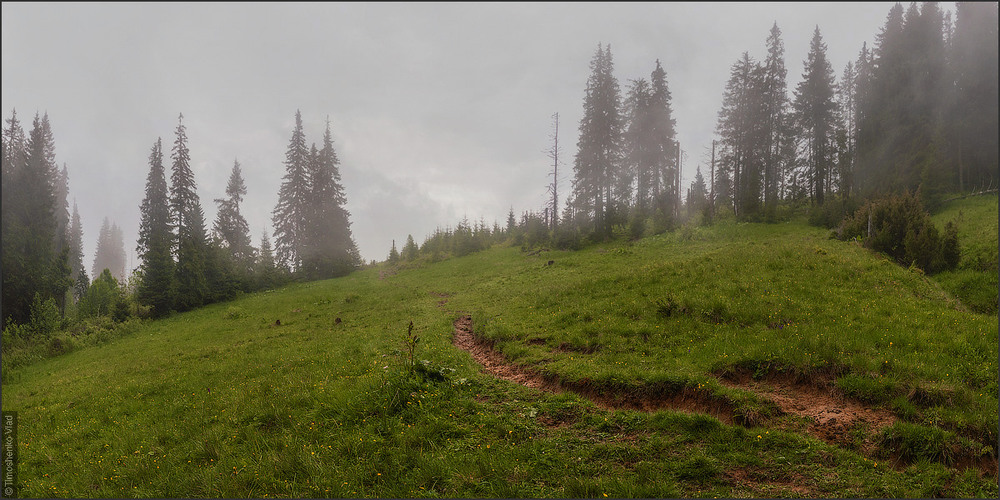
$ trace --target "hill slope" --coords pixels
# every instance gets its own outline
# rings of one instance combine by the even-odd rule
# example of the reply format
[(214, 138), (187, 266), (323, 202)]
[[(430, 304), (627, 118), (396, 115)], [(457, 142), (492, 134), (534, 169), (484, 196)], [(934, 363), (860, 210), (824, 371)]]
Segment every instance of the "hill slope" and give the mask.
[[(997, 316), (968, 312), (935, 281), (857, 246), (827, 239), (827, 232), (796, 223), (769, 225), (722, 223), (710, 228), (689, 228), (628, 244), (608, 244), (577, 252), (532, 252), (503, 247), (456, 259), (402, 269), (370, 269), (341, 279), (296, 285), (152, 322), (133, 336), (13, 370), (3, 382), (3, 409), (18, 411), (22, 496), (86, 496), (293, 496), (640, 497), (708, 496), (997, 496)], [(831, 433), (813, 432), (821, 421), (795, 413), (783, 398), (802, 388), (887, 416), (890, 422), (860, 419)], [(507, 364), (562, 389), (553, 393), (494, 378), (453, 342), (457, 319), (471, 316), (470, 334)], [(410, 320), (418, 338), (411, 362), (405, 343)], [(665, 405), (644, 412), (642, 402), (656, 399)]]

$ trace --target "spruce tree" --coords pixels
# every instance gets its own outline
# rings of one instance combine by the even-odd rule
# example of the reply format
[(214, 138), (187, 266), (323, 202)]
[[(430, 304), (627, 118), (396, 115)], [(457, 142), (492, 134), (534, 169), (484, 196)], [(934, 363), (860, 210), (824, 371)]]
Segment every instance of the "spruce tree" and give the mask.
[(91, 274), (99, 277), (106, 268), (118, 282), (124, 282), (126, 262), (122, 230), (105, 216), (100, 230)]
[(172, 233), (170, 203), (162, 152), (162, 141), (158, 138), (151, 151), (149, 158), (150, 169), (147, 178), (145, 196), (140, 207), (140, 225), (136, 251), (140, 260), (140, 271), (141, 279), (138, 291), (138, 299), (140, 303), (151, 307), (151, 314), (155, 317), (160, 317), (168, 313), (173, 308), (175, 287), (174, 264), (171, 249), (174, 238)]
[(412, 236), (408, 234), (407, 239), (400, 257), (408, 261), (413, 261), (418, 257), (419, 249), (414, 240)]
[[(71, 271), (71, 278), (75, 284), (78, 280), (83, 272), (85, 276), (85, 269), (83, 263), (83, 233), (81, 221), (76, 202), (74, 200), (72, 217), (69, 232), (69, 260)], [(79, 300), (79, 294), (74, 298)]]
[(235, 160), (225, 192), (226, 198), (214, 200), (219, 207), (213, 229), (232, 258), (243, 272), (251, 272), (253, 265), (253, 249), (251, 245), (248, 223), (240, 210), (240, 205), (247, 192), (239, 162)]
[(278, 284), (280, 278), (278, 269), (275, 261), (274, 252), (266, 231), (261, 234), (260, 248), (256, 262), (255, 273), (257, 280), (257, 287), (264, 289), (270, 288)]
[(609, 44), (606, 48), (599, 45), (590, 65), (592, 75), (588, 78), (584, 101), (584, 113), (579, 129), (578, 150), (574, 160), (573, 194), (570, 203), (575, 216), (589, 219), (593, 232), (602, 237), (610, 237), (614, 220), (616, 194), (614, 190), (616, 179), (620, 176), (622, 140), (622, 126), (619, 85), (613, 74), (613, 62)]
[(632, 80), (632, 82), (625, 99), (625, 112), (628, 124), (624, 134), (624, 169), (631, 175), (623, 176), (634, 182), (635, 192), (635, 210), (638, 217), (644, 217), (648, 212), (652, 203), (654, 183), (659, 180), (659, 152), (653, 142), (654, 138), (652, 119), (651, 98), (652, 91), (648, 82), (644, 79)]
[(54, 209), (56, 220), (55, 248), (57, 253), (61, 252), (63, 248), (67, 247), (69, 243), (70, 217), (68, 202), (69, 185), (68, 174), (68, 170), (64, 162), (62, 170), (56, 174), (54, 187), (55, 201)]
[(171, 203), (173, 224), (176, 229), (176, 274), (177, 292), (175, 306), (182, 311), (201, 306), (209, 292), (205, 276), (207, 236), (205, 226), (204, 216), (197, 193), (187, 145), (186, 129), (183, 124), (183, 114), (179, 116), (174, 145), (171, 154), (172, 163), (171, 180)]
[(27, 165), (27, 140), (15, 110), (9, 118), (3, 131), (2, 174), (2, 251), (0, 255), (2, 259), (2, 309), (5, 319), (10, 318), (19, 323), (27, 322), (30, 305), (28, 293), (34, 293), (35, 289), (28, 274), (24, 251), (24, 247), (30, 235), (25, 219), (24, 207), (25, 203), (23, 188)]
[(998, 7), (996, 2), (957, 2), (956, 7), (956, 17), (950, 52), (947, 81), (951, 87), (951, 98), (945, 117), (952, 145), (951, 159), (955, 167), (954, 177), (960, 189), (966, 191), (998, 184), (1000, 173), (998, 169), (998, 139), (1000, 135), (998, 128), (998, 63)]
[(811, 199), (821, 206), (824, 202), (825, 196), (830, 188), (827, 183), (830, 168), (833, 162), (834, 144), (834, 135), (836, 131), (836, 105), (834, 101), (834, 80), (833, 69), (826, 57), (826, 47), (817, 25), (810, 46), (810, 50), (804, 63), (803, 79), (796, 88), (794, 106), (797, 121), (807, 144), (806, 155)]
[(791, 163), (792, 158), (787, 153), (787, 143), (791, 141), (788, 123), (788, 104), (786, 79), (787, 73), (784, 60), (784, 48), (779, 27), (774, 22), (766, 42), (768, 54), (763, 66), (762, 93), (763, 140), (765, 141), (764, 176), (763, 194), (765, 215), (768, 220), (774, 220), (780, 194), (785, 165)]
[(720, 139), (718, 178), (716, 193), (717, 198), (731, 201), (734, 212), (742, 219), (754, 218), (760, 214), (765, 167), (768, 145), (767, 120), (763, 113), (767, 108), (764, 103), (766, 99), (765, 84), (766, 69), (752, 59), (745, 51), (740, 59), (733, 65), (725, 90), (717, 128)]
[(696, 170), (696, 174), (695, 179), (688, 191), (686, 203), (689, 217), (700, 211), (707, 214), (708, 200), (708, 191), (706, 183), (699, 166)]
[(71, 282), (69, 278), (68, 252), (57, 251), (57, 215), (56, 192), (59, 174), (55, 162), (55, 145), (47, 114), (40, 117), (36, 112), (31, 131), (26, 139), (15, 114), (8, 122), (8, 129), (4, 130), (3, 173), (3, 314), (16, 322), (23, 323), (29, 320), (32, 301), (37, 293), (41, 300), (54, 299), (61, 307)]
[(659, 60), (656, 60), (656, 67), (651, 74), (650, 83), (649, 111), (650, 143), (654, 161), (653, 170), (649, 177), (649, 190), (650, 202), (655, 203), (662, 217), (670, 215), (670, 207), (676, 206), (678, 196), (677, 187), (679, 183), (679, 168), (676, 151), (678, 147), (675, 131), (675, 120), (672, 116), (671, 97), (665, 73)]
[(301, 266), (303, 248), (305, 243), (305, 230), (307, 223), (309, 193), (308, 172), (309, 150), (307, 149), (300, 111), (296, 111), (294, 129), (286, 152), (285, 165), (286, 171), (278, 193), (278, 202), (272, 213), (272, 221), (274, 228), (276, 259), (277, 263), (294, 271)]

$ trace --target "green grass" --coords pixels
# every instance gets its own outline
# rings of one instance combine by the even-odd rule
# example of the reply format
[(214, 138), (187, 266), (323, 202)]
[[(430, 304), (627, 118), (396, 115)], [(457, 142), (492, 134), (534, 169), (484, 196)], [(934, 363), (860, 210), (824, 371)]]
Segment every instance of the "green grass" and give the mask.
[(951, 294), (960, 300), (969, 310), (986, 314), (997, 315), (998, 299), (998, 200), (996, 193), (953, 201), (946, 204), (933, 218), (939, 229), (943, 229), (945, 222), (954, 221), (957, 225), (962, 255), (957, 270), (935, 274), (935, 279)]
[[(996, 497), (997, 477), (962, 465), (976, 457), (995, 460), (997, 435), (997, 318), (959, 308), (947, 286), (852, 244), (829, 240), (828, 232), (796, 222), (769, 225), (726, 222), (626, 243), (610, 243), (575, 252), (524, 253), (515, 248), (499, 248), (443, 262), (410, 264), (382, 280), (376, 267), (336, 280), (300, 284), (148, 323), (127, 337), (3, 371), (3, 407), (19, 413), (21, 495), (39, 497), (665, 497), (756, 496), (893, 497)], [(754, 394), (720, 385), (717, 376), (736, 371), (834, 377), (837, 388), (857, 399), (892, 410), (902, 421), (869, 438), (880, 446), (873, 455), (835, 446), (791, 430)], [(569, 383), (636, 393), (667, 388), (695, 387), (732, 404), (734, 414), (759, 415), (748, 426), (729, 426), (710, 416), (667, 411), (604, 410), (572, 393), (548, 394), (485, 376), (469, 355), (450, 345), (454, 319), (471, 313), (475, 330), (514, 361)], [(410, 320), (419, 339), (415, 354), (421, 368), (409, 376), (404, 341)], [(965, 220), (981, 217), (963, 208)]]

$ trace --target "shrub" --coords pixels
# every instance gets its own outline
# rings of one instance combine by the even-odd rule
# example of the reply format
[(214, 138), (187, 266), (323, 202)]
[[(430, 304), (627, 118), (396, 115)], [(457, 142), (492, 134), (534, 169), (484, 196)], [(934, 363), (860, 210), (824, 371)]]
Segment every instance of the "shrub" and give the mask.
[(41, 336), (47, 336), (59, 329), (61, 325), (61, 315), (53, 299), (49, 298), (43, 301), (36, 292), (31, 306), (30, 313), (29, 331), (34, 335)]
[(646, 223), (645, 218), (637, 212), (630, 219), (628, 226), (628, 236), (629, 240), (639, 240), (644, 236)]
[(918, 195), (906, 192), (901, 195), (892, 195), (867, 202), (850, 217), (843, 220), (833, 234), (841, 240), (860, 239), (865, 247), (886, 254), (904, 266), (914, 265), (929, 273), (954, 269), (959, 260), (960, 252), (956, 226), (950, 222), (946, 227), (945, 234), (941, 235), (921, 203)]
[(810, 208), (809, 212), (808, 223), (813, 226), (823, 227), (828, 229), (832, 229), (838, 226), (857, 206), (852, 198), (842, 202), (832, 200), (822, 205), (817, 205)]

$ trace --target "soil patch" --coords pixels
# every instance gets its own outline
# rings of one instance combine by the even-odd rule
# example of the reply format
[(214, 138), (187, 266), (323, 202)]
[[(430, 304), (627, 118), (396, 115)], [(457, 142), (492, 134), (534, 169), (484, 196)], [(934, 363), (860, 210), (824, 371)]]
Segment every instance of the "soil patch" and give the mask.
[[(844, 446), (858, 446), (868, 448), (873, 444), (866, 441), (884, 427), (891, 426), (898, 419), (887, 409), (873, 408), (849, 399), (838, 393), (831, 377), (821, 377), (810, 380), (803, 380), (798, 377), (773, 374), (756, 381), (747, 374), (736, 374), (720, 379), (723, 384), (759, 394), (773, 401), (783, 413), (805, 417), (810, 424), (803, 431), (829, 443)], [(865, 452), (874, 451), (866, 448)]]

